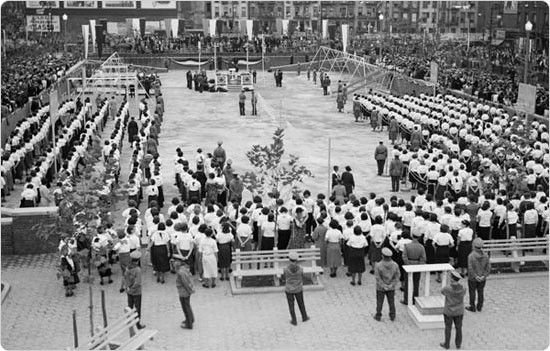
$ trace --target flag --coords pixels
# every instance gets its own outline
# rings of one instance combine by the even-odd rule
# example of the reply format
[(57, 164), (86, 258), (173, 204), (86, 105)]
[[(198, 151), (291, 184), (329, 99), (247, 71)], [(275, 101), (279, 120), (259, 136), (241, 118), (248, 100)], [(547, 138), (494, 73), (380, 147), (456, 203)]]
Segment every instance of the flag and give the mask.
[(198, 50), (201, 51), (201, 42), (199, 39), (198, 44)]
[(85, 57), (87, 60), (88, 56), (88, 48), (89, 42), (88, 44), (89, 38), (89, 25), (82, 25), (82, 31), (84, 39), (84, 49)]
[(342, 24), (342, 36), (343, 48), (343, 52), (347, 52), (348, 38), (348, 33), (349, 25), (345, 24)]
[(171, 27), (172, 33), (172, 37), (176, 38), (177, 36), (178, 38), (179, 20), (177, 19), (172, 19)]
[(250, 40), (253, 36), (253, 20), (246, 20), (246, 23), (247, 35), (249, 39)]
[(282, 34), (284, 35), (288, 35), (289, 24), (289, 20), (287, 20), (283, 19), (281, 23), (282, 23)]
[(90, 22), (90, 29), (92, 44), (92, 52), (95, 53), (96, 41), (96, 20), (91, 19), (89, 22)]
[(211, 37), (214, 37), (216, 34), (216, 19), (210, 19), (209, 22), (209, 33)]
[(170, 38), (172, 31), (171, 29), (172, 19), (166, 19), (164, 20), (165, 24), (165, 30), (167, 38)]
[(323, 39), (325, 39), (327, 38), (328, 26), (328, 20), (322, 20), (322, 35)]

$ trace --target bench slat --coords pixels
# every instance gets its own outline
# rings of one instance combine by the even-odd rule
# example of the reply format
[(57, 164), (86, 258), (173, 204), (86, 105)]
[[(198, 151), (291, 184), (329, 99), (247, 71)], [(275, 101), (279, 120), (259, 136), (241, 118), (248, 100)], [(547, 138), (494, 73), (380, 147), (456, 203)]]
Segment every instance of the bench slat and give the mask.
[(157, 334), (157, 330), (142, 329), (135, 335), (127, 341), (121, 345), (118, 349), (123, 350), (131, 350), (142, 349), (145, 342), (153, 338)]
[(542, 261), (549, 261), (549, 257), (547, 256), (519, 256), (517, 257), (502, 257), (490, 258), (490, 262), (493, 263), (499, 263), (516, 262), (529, 261), (527, 262)]
[(80, 350), (99, 349), (104, 347), (108, 345), (108, 342), (127, 330), (131, 327), (137, 324), (138, 321), (137, 312), (132, 310), (131, 314), (124, 316), (113, 323), (107, 326), (107, 328), (103, 328), (97, 333), (93, 336), (87, 344), (79, 346), (77, 349)]

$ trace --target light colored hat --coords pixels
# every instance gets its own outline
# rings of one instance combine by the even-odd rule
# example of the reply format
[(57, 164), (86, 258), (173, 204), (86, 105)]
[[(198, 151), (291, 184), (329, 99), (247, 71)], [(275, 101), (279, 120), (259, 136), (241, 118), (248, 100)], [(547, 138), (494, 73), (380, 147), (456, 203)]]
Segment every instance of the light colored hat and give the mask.
[(473, 240), (472, 244), (474, 248), (483, 248), (484, 243), (482, 239), (481, 238), (477, 238)]
[(289, 254), (289, 260), (293, 261), (297, 261), (298, 259), (298, 253), (295, 251), (291, 251)]
[(455, 281), (459, 281), (462, 278), (460, 274), (459, 273), (455, 271), (451, 271), (451, 279), (452, 277)]
[(130, 253), (130, 258), (137, 260), (141, 258), (141, 252), (138, 250), (136, 250)]
[(392, 252), (389, 248), (385, 247), (381, 250), (382, 255), (387, 257), (391, 257), (392, 256)]

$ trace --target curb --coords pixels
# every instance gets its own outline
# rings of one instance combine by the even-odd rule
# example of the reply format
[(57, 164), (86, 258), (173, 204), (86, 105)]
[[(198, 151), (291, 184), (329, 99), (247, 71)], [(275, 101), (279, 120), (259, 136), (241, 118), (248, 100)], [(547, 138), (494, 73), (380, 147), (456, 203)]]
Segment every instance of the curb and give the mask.
[(544, 277), (548, 278), (549, 276), (549, 272), (547, 271), (541, 271), (541, 272), (509, 273), (494, 273), (490, 275), (489, 276), (487, 280), (509, 279), (512, 278), (525, 278)]

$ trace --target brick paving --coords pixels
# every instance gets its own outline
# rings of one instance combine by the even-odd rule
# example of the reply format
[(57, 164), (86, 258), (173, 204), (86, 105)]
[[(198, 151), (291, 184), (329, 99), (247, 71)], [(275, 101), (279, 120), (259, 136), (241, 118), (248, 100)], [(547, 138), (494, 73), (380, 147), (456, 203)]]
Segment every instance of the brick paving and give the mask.
[[(437, 349), (443, 337), (443, 330), (419, 330), (408, 315), (405, 307), (397, 302), (397, 318), (393, 323), (388, 320), (386, 305), (382, 322), (376, 322), (372, 317), (375, 311), (375, 290), (373, 277), (367, 273), (363, 286), (351, 286), (341, 270), (337, 278), (322, 277), (327, 290), (307, 293), (304, 298), (311, 320), (296, 327), (290, 325), (285, 296), (279, 293), (269, 294), (232, 296), (228, 282), (218, 282), (216, 289), (204, 289), (199, 284), (192, 300), (196, 321), (194, 331), (180, 330), (179, 325), (183, 318), (172, 276), (168, 275), (166, 285), (155, 284), (151, 267), (144, 266), (143, 322), (149, 327), (159, 331), (155, 339), (146, 345), (148, 349), (393, 349), (401, 350)], [(301, 157), (302, 163), (313, 171), (315, 178), (306, 180), (306, 185), (313, 193), (326, 192), (328, 172), (327, 157), (328, 136), (332, 138), (332, 164), (352, 166), (357, 185), (357, 193), (363, 195), (370, 191), (389, 196), (390, 178), (376, 177), (373, 151), (379, 140), (387, 141), (387, 134), (373, 133), (367, 125), (354, 123), (352, 114), (337, 114), (333, 97), (323, 97), (319, 88), (312, 89), (305, 76), (285, 75), (283, 88), (273, 89), (271, 75), (267, 73), (266, 86), (258, 85), (257, 90), (260, 95), (259, 116), (238, 116), (237, 94), (200, 94), (183, 88), (185, 71), (175, 71), (161, 75), (166, 111), (159, 143), (167, 201), (176, 194), (171, 167), (175, 148), (180, 146), (189, 160), (200, 146), (206, 153), (214, 149), (217, 140), (221, 138), (236, 170), (241, 173), (249, 168), (245, 153), (253, 143), (267, 144), (274, 129), (281, 125), (285, 127), (286, 150)], [(55, 255), (2, 257), (2, 281), (12, 285), (12, 290), (2, 306), (1, 323), (1, 344), (6, 349), (65, 349), (73, 344), (71, 312), (76, 309), (80, 342), (89, 338), (88, 295), (87, 284), (79, 284), (75, 297), (65, 298), (61, 281), (55, 278)], [(486, 289), (486, 305), (482, 313), (465, 312), (463, 349), (545, 349), (549, 343), (549, 283), (547, 272), (540, 274), (502, 275), (506, 279), (490, 279)], [(119, 294), (120, 271), (116, 266), (112, 285), (93, 284), (94, 322), (101, 325), (100, 289), (106, 289), (108, 318), (113, 320), (120, 316), (126, 303), (126, 294)], [(127, 149), (123, 149), (122, 180), (127, 180), (126, 167)], [(114, 217), (124, 206), (120, 203)], [(399, 193), (405, 198), (411, 193)], [(403, 295), (398, 292), (396, 301)]]
[[(374, 349), (419, 350), (436, 349), (443, 336), (443, 330), (419, 330), (408, 315), (405, 306), (397, 303), (397, 318), (390, 323), (385, 306), (381, 323), (372, 319), (375, 309), (375, 285), (373, 276), (367, 273), (362, 286), (352, 286), (342, 272), (334, 279), (323, 276), (326, 291), (305, 293), (305, 302), (311, 320), (296, 327), (290, 325), (285, 296), (281, 293), (232, 296), (229, 283), (219, 281), (215, 289), (204, 289), (197, 283), (197, 293), (191, 298), (196, 320), (195, 329), (191, 331), (179, 329), (179, 325), (183, 318), (172, 274), (167, 277), (167, 285), (156, 284), (150, 267), (144, 267), (142, 319), (148, 327), (159, 331), (155, 339), (147, 344), (147, 349), (316, 349)], [(75, 297), (64, 298), (62, 283), (55, 279), (55, 255), (2, 257), (2, 281), (12, 284), (12, 289), (2, 306), (2, 346), (6, 349), (64, 349), (73, 345), (71, 311), (77, 311), (80, 342), (89, 338), (89, 297), (87, 284), (79, 284)], [(543, 349), (548, 346), (549, 309), (548, 277), (546, 273), (518, 275), (505, 275), (506, 279), (489, 279), (486, 291), (486, 305), (482, 313), (465, 312), (463, 349), (501, 349), (520, 350)], [(100, 289), (105, 289), (109, 320), (119, 317), (126, 302), (126, 296), (118, 292), (120, 273), (116, 266), (113, 285), (100, 286), (96, 281), (93, 286), (94, 308), (94, 322), (101, 325)], [(397, 293), (396, 300), (401, 299), (402, 293)]]

